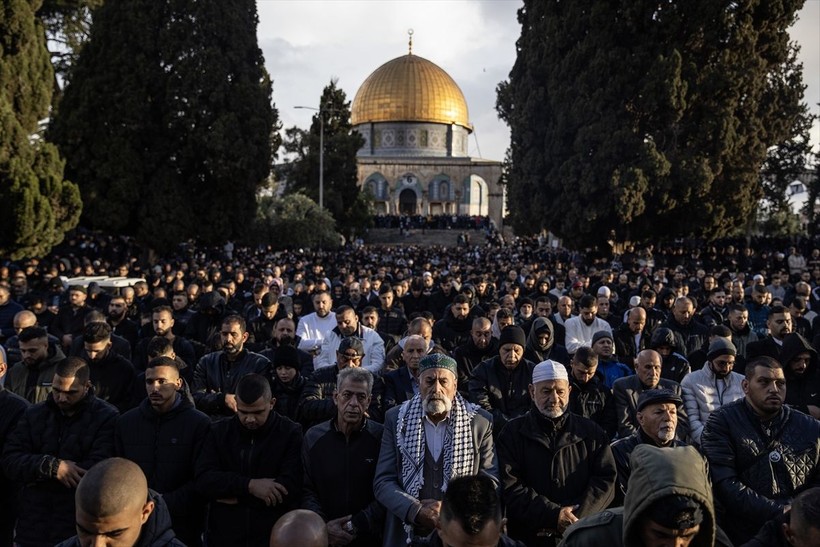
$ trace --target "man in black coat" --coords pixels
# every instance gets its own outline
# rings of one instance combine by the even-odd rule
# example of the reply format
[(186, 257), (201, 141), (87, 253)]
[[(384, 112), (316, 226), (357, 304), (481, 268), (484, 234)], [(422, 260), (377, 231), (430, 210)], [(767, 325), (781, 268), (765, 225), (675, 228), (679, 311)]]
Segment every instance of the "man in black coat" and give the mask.
[(531, 405), (529, 387), (532, 381), (532, 372), (536, 364), (523, 357), (526, 336), (520, 326), (513, 325), (504, 328), (501, 332), (498, 355), (479, 364), (474, 370), (468, 384), (470, 401), (493, 415), (493, 432), (495, 439), (507, 422), (527, 412)]
[(701, 447), (709, 463), (715, 496), (726, 511), (717, 520), (735, 544), (743, 544), (755, 535), (758, 526), (784, 512), (795, 495), (802, 490), (820, 485), (820, 421), (794, 410), (784, 404), (787, 386), (782, 364), (773, 359), (765, 356), (749, 360), (742, 385), (745, 398), (723, 406), (711, 414), (701, 437)]
[(270, 363), (267, 358), (247, 350), (244, 346), (248, 338), (245, 320), (240, 315), (229, 315), (221, 322), (220, 335), (222, 342), (222, 349), (205, 355), (200, 359), (195, 368), (192, 390), (196, 408), (215, 419), (234, 415), (236, 411), (236, 397), (235, 392), (237, 384), (242, 377), (250, 373), (256, 373), (270, 378)]
[(118, 422), (115, 437), (115, 453), (136, 463), (146, 475), (149, 487), (161, 494), (171, 516), (174, 530), (179, 538), (190, 547), (201, 545), (201, 536), (204, 526), (205, 502), (195, 491), (194, 478), (194, 465), (210, 427), (210, 418), (196, 409), (179, 372), (177, 361), (163, 355), (149, 361), (145, 374), (145, 389), (148, 395), (139, 406), (125, 413)]
[(96, 322), (87, 324), (83, 333), (84, 343), (84, 349), (81, 356), (88, 364), (92, 382), (97, 397), (112, 404), (122, 413), (134, 407), (134, 387), (136, 380), (136, 373), (131, 363), (123, 357), (112, 350), (112, 331), (109, 324), (102, 322)]
[(302, 507), (318, 513), (327, 523), (327, 530), (331, 542), (356, 547), (378, 547), (382, 544), (380, 538), (385, 508), (376, 502), (372, 488), (361, 488), (363, 484), (372, 484), (381, 444), (383, 426), (366, 418), (373, 385), (373, 375), (365, 369), (349, 367), (340, 372), (333, 398), (337, 411), (336, 416), (309, 429), (305, 435), (302, 454), (304, 473), (304, 488)]
[(598, 356), (591, 348), (580, 346), (574, 355), (570, 363), (569, 377), (571, 390), (570, 395), (570, 411), (591, 420), (600, 426), (607, 433), (607, 438), (612, 439), (616, 433), (617, 425), (614, 400), (611, 390), (605, 385), (603, 375), (598, 372)]
[(509, 533), (511, 537), (521, 540), (529, 547), (555, 547), (558, 538), (572, 523), (585, 516), (596, 513), (607, 507), (613, 498), (617, 472), (606, 433), (592, 421), (568, 412), (570, 387), (565, 365), (546, 360), (535, 367), (529, 388), (533, 404), (527, 413), (508, 422), (498, 439), (497, 450), (504, 497), (509, 517)]
[(780, 361), (780, 355), (783, 342), (785, 336), (793, 331), (792, 317), (788, 309), (782, 306), (774, 306), (769, 311), (766, 324), (768, 329), (769, 335), (762, 339), (748, 343), (746, 350), (746, 361), (749, 362), (754, 358), (760, 356), (767, 356)]
[[(6, 508), (0, 512), (0, 545), (12, 545), (14, 525), (17, 513), (17, 485), (10, 481), (0, 466), (0, 507)], [(0, 383), (0, 455), (5, 446), (9, 436), (29, 404), (27, 400), (5, 389)], [(7, 366), (2, 351), (0, 351), (0, 382), (6, 374)]]
[(443, 317), (436, 322), (433, 327), (433, 339), (447, 351), (452, 352), (455, 348), (469, 340), (472, 326), (472, 320), (469, 296), (462, 294), (458, 294), (454, 299), (452, 303), (445, 312)]
[(91, 384), (89, 367), (82, 359), (71, 357), (58, 364), (52, 384), (52, 392), (46, 401), (29, 407), (5, 444), (3, 456), (3, 468), (10, 479), (23, 486), (20, 492), (18, 506), (19, 512), (15, 532), (15, 543), (28, 547), (50, 547), (75, 533), (75, 511), (74, 494), (81, 477), (96, 463), (113, 455), (114, 432), (118, 414), (116, 408), (95, 396)]
[(299, 425), (273, 411), (274, 404), (268, 379), (260, 374), (248, 374), (239, 381), (236, 388), (236, 416), (213, 424), (196, 464), (197, 488), (210, 502), (205, 539), (209, 547), (233, 547), (239, 545), (267, 545), (272, 528), (278, 519), (291, 509), (298, 507), (301, 498), (302, 482), (301, 452), (302, 434)]

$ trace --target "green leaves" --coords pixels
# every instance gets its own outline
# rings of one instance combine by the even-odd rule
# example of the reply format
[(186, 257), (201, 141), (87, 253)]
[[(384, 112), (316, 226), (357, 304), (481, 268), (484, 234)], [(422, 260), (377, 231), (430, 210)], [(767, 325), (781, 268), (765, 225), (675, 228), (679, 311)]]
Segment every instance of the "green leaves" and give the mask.
[(531, 233), (546, 227), (574, 246), (603, 245), (612, 233), (619, 241), (684, 236), (722, 237), (744, 227), (762, 194), (759, 173), (769, 151), (787, 144), (793, 160), (807, 151), (800, 143), (807, 114), (802, 99), (802, 75), (786, 33), (803, 1), (796, 0), (752, 1), (674, 0), (661, 4), (644, 0), (597, 1), (581, 0), (570, 2), (526, 0), (518, 18), (522, 25), (517, 58), (508, 82), (499, 84), (497, 110), (511, 128), (511, 143), (506, 180), (511, 220), (517, 231)]

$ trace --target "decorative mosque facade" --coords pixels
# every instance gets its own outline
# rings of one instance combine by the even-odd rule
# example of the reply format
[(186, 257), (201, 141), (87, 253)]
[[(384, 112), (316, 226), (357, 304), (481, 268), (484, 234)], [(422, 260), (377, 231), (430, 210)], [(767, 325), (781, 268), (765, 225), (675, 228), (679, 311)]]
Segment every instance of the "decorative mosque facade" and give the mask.
[(378, 68), (364, 81), (351, 104), (351, 119), (353, 127), (366, 141), (357, 154), (359, 185), (373, 195), (377, 214), (436, 215), (443, 214), (489, 216), (500, 228), (504, 207), (503, 187), (498, 183), (502, 173), (502, 162), (471, 158), (468, 154), (468, 140), (473, 128), (469, 120), (467, 103), (458, 85), (445, 71), (430, 61), (412, 54), (412, 40), (408, 54), (389, 61)]

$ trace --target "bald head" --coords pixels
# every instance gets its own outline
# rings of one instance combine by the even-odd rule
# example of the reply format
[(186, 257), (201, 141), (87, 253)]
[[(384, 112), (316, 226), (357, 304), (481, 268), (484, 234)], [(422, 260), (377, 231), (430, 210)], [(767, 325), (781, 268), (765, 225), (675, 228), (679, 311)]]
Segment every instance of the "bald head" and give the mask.
[(270, 539), (270, 547), (287, 547), (295, 545), (306, 547), (328, 547), (328, 538), (326, 524), (319, 515), (309, 510), (300, 509), (288, 512), (277, 521), (272, 531)]
[(38, 325), (37, 324), (37, 318), (35, 314), (29, 310), (23, 310), (14, 315), (13, 321), (13, 325), (16, 330), (20, 331), (26, 328)]
[(148, 495), (147, 481), (139, 466), (129, 460), (122, 458), (111, 458), (94, 465), (82, 479), (78, 485), (75, 498), (77, 506), (87, 513), (99, 517), (105, 517), (117, 514), (137, 507), (141, 508), (146, 502)]

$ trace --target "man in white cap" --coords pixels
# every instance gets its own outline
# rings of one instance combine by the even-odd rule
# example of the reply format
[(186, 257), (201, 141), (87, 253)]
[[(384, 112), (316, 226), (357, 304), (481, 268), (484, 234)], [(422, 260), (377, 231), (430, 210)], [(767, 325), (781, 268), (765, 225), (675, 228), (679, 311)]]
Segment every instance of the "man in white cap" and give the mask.
[(438, 525), (441, 501), (451, 479), (466, 475), (486, 474), (496, 480), (498, 469), (493, 440), (491, 414), (465, 401), (457, 391), (457, 370), (455, 360), (448, 356), (436, 353), (423, 357), (419, 364), (419, 394), (386, 412), (382, 442), (373, 485), (376, 498), (387, 510), (384, 534), (384, 545), (425, 544)]
[(603, 510), (613, 500), (617, 471), (606, 433), (593, 421), (568, 412), (570, 387), (566, 366), (547, 359), (534, 368), (532, 383), (529, 388), (533, 403), (529, 413), (509, 421), (498, 438), (497, 445), (504, 499), (507, 509), (510, 536), (520, 540), (530, 547), (554, 547), (567, 527), (580, 518)]

